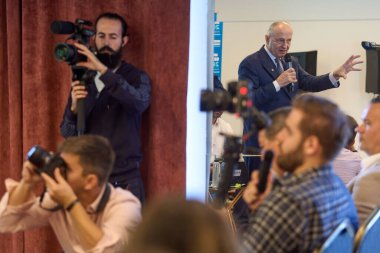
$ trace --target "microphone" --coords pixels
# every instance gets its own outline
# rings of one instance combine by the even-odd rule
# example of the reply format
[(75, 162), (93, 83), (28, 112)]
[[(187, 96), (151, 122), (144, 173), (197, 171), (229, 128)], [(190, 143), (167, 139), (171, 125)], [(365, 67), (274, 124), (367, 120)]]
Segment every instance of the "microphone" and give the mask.
[(51, 25), (51, 32), (55, 34), (71, 34), (75, 32), (76, 30), (76, 26), (72, 22), (64, 21), (53, 21)]
[(260, 165), (259, 176), (259, 181), (257, 187), (258, 190), (260, 194), (264, 192), (266, 188), (268, 176), (270, 171), (272, 161), (274, 153), (270, 150), (267, 150), (264, 155), (264, 159), (261, 163)]
[[(290, 54), (286, 54), (284, 57), (285, 62), (287, 63), (288, 69), (291, 68), (292, 68), (292, 63), (291, 56)], [(289, 84), (291, 85), (290, 88), (292, 92), (294, 89), (294, 83)]]
[(380, 45), (374, 42), (364, 41), (362, 41), (361, 44), (364, 49), (367, 50), (380, 49)]

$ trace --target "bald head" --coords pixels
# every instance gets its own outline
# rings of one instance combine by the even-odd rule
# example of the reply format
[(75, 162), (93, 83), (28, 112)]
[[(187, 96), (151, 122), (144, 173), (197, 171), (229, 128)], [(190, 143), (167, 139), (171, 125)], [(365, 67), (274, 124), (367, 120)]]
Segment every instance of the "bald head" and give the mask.
[(274, 21), (270, 26), (267, 32), (267, 36), (271, 36), (274, 33), (279, 30), (288, 29), (292, 30), (292, 28), (290, 24), (288, 22), (284, 21)]
[(267, 48), (271, 53), (273, 55), (277, 58), (283, 58), (288, 51), (290, 47), (291, 42), (293, 33), (293, 30), (290, 24), (284, 21), (277, 21), (273, 23), (272, 23), (269, 28), (266, 35), (265, 34), (266, 46)]

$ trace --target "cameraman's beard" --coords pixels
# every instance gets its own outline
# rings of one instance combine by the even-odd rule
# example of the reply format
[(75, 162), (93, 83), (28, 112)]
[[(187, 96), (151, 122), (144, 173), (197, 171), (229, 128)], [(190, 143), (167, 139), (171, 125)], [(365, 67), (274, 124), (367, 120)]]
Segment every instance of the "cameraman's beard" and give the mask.
[(110, 69), (114, 69), (120, 64), (122, 56), (122, 47), (117, 51), (115, 51), (109, 47), (107, 46), (105, 46), (99, 50), (97, 50), (97, 58), (106, 66)]
[(292, 173), (293, 172), (300, 166), (304, 163), (304, 156), (302, 146), (303, 142), (301, 142), (298, 147), (294, 150), (287, 153), (280, 152), (277, 157), (277, 164), (280, 168), (286, 172)]

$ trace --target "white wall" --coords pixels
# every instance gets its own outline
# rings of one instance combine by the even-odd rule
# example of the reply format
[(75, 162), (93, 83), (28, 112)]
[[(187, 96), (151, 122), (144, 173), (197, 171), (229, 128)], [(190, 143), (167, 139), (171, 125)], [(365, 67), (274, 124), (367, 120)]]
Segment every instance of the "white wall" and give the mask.
[[(316, 1), (294, 0), (272, 0), (268, 1), (256, 0), (215, 0), (215, 10), (218, 14), (218, 19), (224, 22), (223, 41), (222, 81), (225, 86), (228, 81), (237, 79), (238, 66), (243, 58), (259, 49), (264, 43), (264, 36), (270, 24), (276, 20), (286, 20), (292, 24), (294, 32), (290, 51), (303, 51), (318, 50), (317, 74), (324, 74), (333, 70), (342, 64), (351, 54), (360, 54), (365, 62), (365, 51), (361, 46), (362, 40), (380, 42), (380, 1), (370, 0), (338, 0), (332, 1), (322, 0)], [(364, 70), (360, 72), (351, 72), (346, 80), (341, 80), (341, 88), (320, 92), (319, 95), (332, 99), (341, 106), (342, 110), (351, 115), (360, 123), (361, 113), (373, 95), (365, 93), (365, 75), (366, 63), (360, 67)], [(242, 132), (242, 121), (226, 113), (222, 117), (230, 122), (238, 135)]]

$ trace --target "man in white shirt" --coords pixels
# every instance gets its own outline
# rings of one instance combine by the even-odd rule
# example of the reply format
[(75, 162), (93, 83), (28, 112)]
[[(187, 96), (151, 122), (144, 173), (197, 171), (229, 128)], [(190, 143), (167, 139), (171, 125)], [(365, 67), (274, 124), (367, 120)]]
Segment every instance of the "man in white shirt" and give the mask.
[[(212, 136), (211, 157), (210, 162), (212, 162), (217, 158), (221, 158), (223, 154), (223, 149), (225, 137), (221, 134), (225, 134), (229, 135), (233, 134), (233, 131), (231, 125), (227, 122), (221, 118), (223, 111), (215, 111), (214, 113), (213, 111), (212, 128)], [(214, 77), (214, 90), (217, 91), (226, 91), (223, 86), (219, 79), (215, 76)]]
[(351, 192), (358, 212), (360, 225), (367, 219), (374, 209), (376, 207), (380, 205), (380, 126), (380, 96), (378, 96), (371, 100), (369, 107), (364, 110), (363, 117), (363, 123), (356, 129), (360, 136), (361, 149), (369, 155), (362, 160), (362, 171), (350, 182), (348, 186)]
[(233, 132), (231, 125), (220, 117), (224, 113), (220, 111), (221, 112), (213, 112), (212, 131), (212, 139), (211, 156), (212, 154), (211, 161), (212, 161), (217, 158), (221, 158), (223, 154), (223, 149), (225, 137), (221, 134), (226, 134), (230, 135), (234, 133)]

